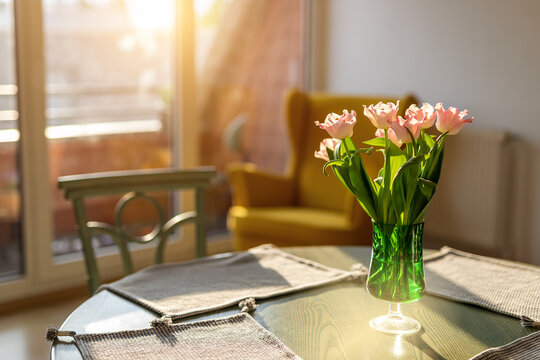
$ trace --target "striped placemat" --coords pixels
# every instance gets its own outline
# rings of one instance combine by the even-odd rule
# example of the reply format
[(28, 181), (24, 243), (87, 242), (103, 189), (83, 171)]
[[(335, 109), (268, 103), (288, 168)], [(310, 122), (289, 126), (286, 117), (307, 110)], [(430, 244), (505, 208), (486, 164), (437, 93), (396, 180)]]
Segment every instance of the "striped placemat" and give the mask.
[(469, 360), (527, 360), (540, 359), (540, 330), (529, 335), (516, 340), (506, 345), (500, 347), (492, 348), (486, 350), (472, 358)]
[(447, 247), (443, 247), (438, 253), (425, 257), (425, 266), (426, 288), (427, 293), (463, 303), (473, 304), (500, 313), (522, 319), (522, 325), (540, 325), (540, 268), (528, 265), (472, 254)]
[[(80, 351), (84, 360), (159, 360), (163, 359), (204, 360), (302, 360), (276, 337), (261, 326), (249, 315), (241, 313), (230, 317), (173, 325), (162, 325), (157, 327), (145, 329), (95, 334), (71, 335)], [(50, 340), (54, 340), (58, 336), (66, 336), (64, 332), (60, 334), (51, 334)]]
[[(158, 265), (146, 269), (99, 288), (98, 291), (106, 289), (173, 320), (221, 309), (238, 304), (247, 299), (263, 299), (338, 282), (353, 277), (354, 272), (349, 272), (327, 267), (312, 261), (286, 253), (271, 245), (263, 245), (244, 252), (231, 253), (181, 263)], [(247, 308), (254, 306), (252, 302), (247, 302)]]

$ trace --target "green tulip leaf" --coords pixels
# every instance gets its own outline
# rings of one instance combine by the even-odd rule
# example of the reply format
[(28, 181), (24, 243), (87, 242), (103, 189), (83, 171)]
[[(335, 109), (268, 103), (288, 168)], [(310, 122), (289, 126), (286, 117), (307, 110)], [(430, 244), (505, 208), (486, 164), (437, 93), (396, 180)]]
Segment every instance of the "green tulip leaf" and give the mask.
[(326, 172), (326, 168), (329, 166), (333, 166), (331, 167), (338, 166), (340, 167), (345, 165), (345, 162), (342, 160), (332, 160), (327, 162), (326, 162), (324, 166), (323, 167), (323, 172), (327, 177), (328, 175)]
[(430, 201), (436, 189), (436, 183), (433, 182), (429, 180), (422, 178), (418, 178), (418, 186), (423, 195), (425, 196), (428, 202)]
[(371, 180), (367, 174), (360, 155), (351, 157), (351, 164), (349, 174), (356, 198), (365, 210), (368, 215), (374, 219), (378, 218), (375, 211), (375, 205), (374, 201), (375, 190)]
[(373, 150), (373, 147), (369, 147), (371, 148), (361, 148), (356, 150), (354, 154), (352, 154), (352, 156), (356, 156), (361, 154), (364, 153), (368, 155), (370, 155)]
[(390, 169), (389, 167), (390, 173), (389, 172), (390, 177), (388, 178), (392, 179), (395, 177), (401, 167), (406, 163), (407, 159), (405, 155), (404, 154), (400, 154), (394, 155), (391, 154), (389, 158), (390, 164)]
[(342, 159), (341, 155), (341, 140), (336, 146), (334, 150), (332, 151), (332, 155), (330, 155), (330, 152), (328, 153), (331, 160), (335, 160)]
[(393, 210), (396, 216), (400, 221), (397, 222), (402, 224), (402, 215), (405, 211), (406, 201), (405, 193), (403, 185), (401, 181), (396, 181), (398, 182), (394, 182), (391, 193), (392, 205)]
[(435, 141), (432, 136), (428, 134), (424, 134), (424, 135), (423, 139), (428, 147), (431, 148), (434, 146), (435, 142)]
[(429, 180), (435, 183), (438, 183), (442, 167), (442, 162), (444, 155), (444, 147), (445, 139), (443, 136), (440, 142), (436, 142), (430, 152), (424, 168), (420, 176), (425, 179)]
[(344, 166), (345, 167), (336, 167), (332, 167), (332, 168), (336, 176), (340, 181), (350, 192), (354, 194), (354, 188), (350, 180), (348, 167)]
[[(327, 147), (326, 149), (328, 154), (329, 159), (332, 160), (336, 160), (335, 155), (335, 151)], [(337, 146), (336, 149), (337, 151)], [(324, 170), (323, 171), (324, 173)]]
[(383, 147), (386, 147), (386, 143), (384, 137), (378, 137), (362, 142), (366, 145), (371, 146)]
[(373, 185), (375, 192), (375, 194), (378, 198), (378, 195), (383, 184), (383, 180), (385, 180), (381, 177), (379, 177), (373, 180)]
[(417, 216), (415, 217), (413, 217), (413, 222), (412, 220), (411, 224), (415, 224), (419, 223), (423, 221), (428, 208), (429, 202), (426, 202), (422, 207)]
[(395, 175), (392, 182), (395, 183), (398, 178), (404, 175), (405, 171), (409, 169), (418, 167), (420, 164), (428, 155), (427, 154), (425, 155), (420, 155), (413, 157), (406, 161), (400, 166)]
[(350, 137), (346, 137), (342, 139), (342, 143), (343, 141), (347, 146), (347, 148), (351, 151), (357, 150), (355, 145)]

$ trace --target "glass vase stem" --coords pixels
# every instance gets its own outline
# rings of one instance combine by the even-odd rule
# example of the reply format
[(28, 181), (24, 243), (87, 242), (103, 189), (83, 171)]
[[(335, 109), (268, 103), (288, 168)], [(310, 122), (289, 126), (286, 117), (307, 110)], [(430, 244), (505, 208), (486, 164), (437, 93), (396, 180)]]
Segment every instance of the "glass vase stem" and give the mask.
[(403, 319), (403, 315), (401, 311), (401, 307), (399, 303), (390, 303), (389, 306), (389, 310), (387, 315), (390, 319), (391, 318), (398, 320), (402, 320)]
[(389, 310), (387, 315), (378, 317), (371, 320), (369, 324), (372, 328), (380, 332), (396, 335), (405, 335), (417, 333), (421, 328), (421, 324), (417, 320), (403, 316), (399, 303), (390, 303)]

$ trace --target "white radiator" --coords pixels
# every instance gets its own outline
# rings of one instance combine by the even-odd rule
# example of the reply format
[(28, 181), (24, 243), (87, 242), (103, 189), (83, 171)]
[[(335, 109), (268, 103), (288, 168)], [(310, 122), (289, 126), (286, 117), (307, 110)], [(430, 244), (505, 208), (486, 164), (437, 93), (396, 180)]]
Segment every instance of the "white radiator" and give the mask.
[(512, 180), (514, 176), (513, 164), (514, 142), (506, 132), (489, 130), (465, 129), (456, 136), (448, 136), (441, 177), (434, 197), (427, 212), (424, 239), (426, 248), (446, 245), (483, 254), (508, 258), (514, 257), (511, 241), (513, 215), (511, 209)]

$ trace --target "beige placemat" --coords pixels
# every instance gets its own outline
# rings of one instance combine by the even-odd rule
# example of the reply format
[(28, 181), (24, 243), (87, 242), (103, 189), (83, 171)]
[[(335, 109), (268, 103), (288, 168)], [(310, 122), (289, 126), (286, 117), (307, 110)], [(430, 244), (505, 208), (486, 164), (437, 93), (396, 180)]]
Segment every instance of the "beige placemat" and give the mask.
[(232, 253), (180, 263), (153, 266), (115, 282), (101, 287), (97, 291), (106, 289), (170, 318), (175, 319), (229, 307), (249, 298), (262, 299), (337, 282), (351, 277), (351, 273), (328, 267), (284, 252), (271, 245), (263, 245), (244, 252)]
[(490, 310), (522, 319), (523, 325), (539, 325), (540, 317), (540, 269), (536, 267), (472, 254), (447, 247), (443, 247), (439, 252), (425, 257), (425, 266), (426, 288), (427, 293), (460, 302), (481, 306)]
[(158, 359), (209, 360), (280, 360), (285, 359), (302, 360), (276, 337), (261, 326), (249, 315), (242, 313), (231, 317), (174, 325), (165, 325), (154, 328), (97, 334), (86, 334), (73, 336), (84, 360), (154, 360)]
[(504, 346), (488, 349), (470, 359), (471, 360), (527, 360), (540, 359), (540, 331), (536, 332), (516, 340)]

